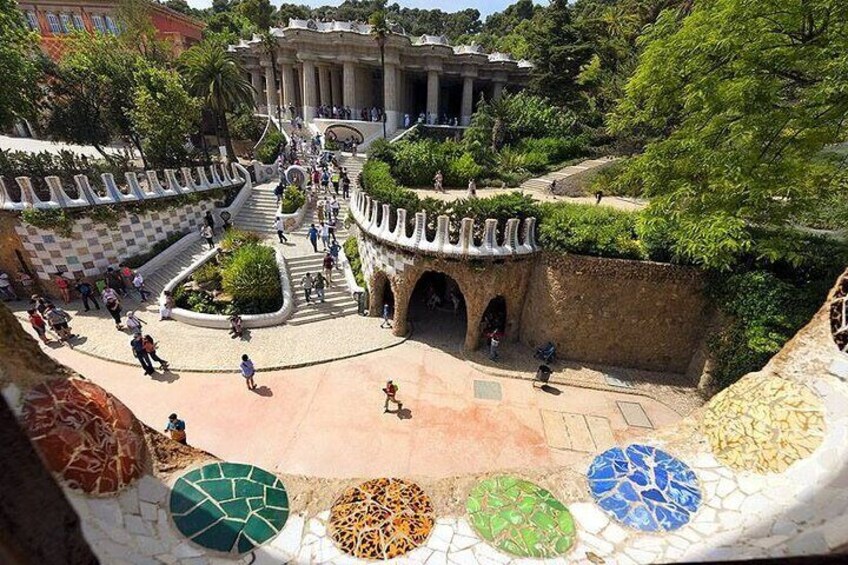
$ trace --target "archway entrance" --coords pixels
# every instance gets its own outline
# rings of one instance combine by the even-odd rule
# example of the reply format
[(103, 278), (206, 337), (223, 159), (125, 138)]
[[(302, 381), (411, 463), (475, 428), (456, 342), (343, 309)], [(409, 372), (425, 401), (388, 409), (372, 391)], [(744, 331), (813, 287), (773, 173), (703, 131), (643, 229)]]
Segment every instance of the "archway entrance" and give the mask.
[(410, 298), (408, 310), (408, 320), (414, 325), (413, 338), (432, 345), (452, 349), (460, 349), (464, 343), (467, 326), (467, 316), (465, 300), (459, 286), (454, 279), (443, 273), (428, 271), (420, 277)]
[(480, 321), (480, 336), (486, 336), (494, 332), (504, 333), (506, 331), (507, 315), (507, 306), (504, 297), (500, 296), (496, 296), (489, 303)]
[(371, 291), (373, 295), (372, 307), (376, 308), (376, 316), (382, 316), (384, 305), (388, 304), (389, 308), (390, 316), (394, 316), (395, 306), (395, 300), (394, 293), (392, 289), (391, 283), (385, 273), (381, 272), (377, 272), (374, 277)]

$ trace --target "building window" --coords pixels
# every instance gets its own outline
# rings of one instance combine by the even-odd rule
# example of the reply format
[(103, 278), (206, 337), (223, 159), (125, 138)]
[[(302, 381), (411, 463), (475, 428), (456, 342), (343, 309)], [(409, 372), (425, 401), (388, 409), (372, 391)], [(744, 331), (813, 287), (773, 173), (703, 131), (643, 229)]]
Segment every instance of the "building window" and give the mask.
[(115, 35), (119, 35), (120, 31), (118, 27), (111, 17), (107, 15), (105, 17), (106, 25), (109, 31), (110, 32)]
[(102, 33), (106, 33), (106, 28), (102, 16), (98, 15), (93, 15), (91, 18), (93, 24), (96, 31)]
[(35, 12), (30, 11), (26, 13), (26, 21), (28, 26), (30, 30), (34, 31), (39, 32), (40, 30), (38, 19)]
[(60, 22), (63, 33), (71, 33), (75, 31), (73, 23), (70, 15), (62, 12), (59, 16), (60, 18)]
[(84, 21), (81, 14), (77, 13), (73, 14), (73, 19), (74, 25), (77, 30), (83, 31), (86, 29), (85, 26)]
[(55, 14), (51, 13), (47, 13), (47, 19), (50, 31), (53, 34), (61, 34), (62, 32), (61, 26), (59, 20)]

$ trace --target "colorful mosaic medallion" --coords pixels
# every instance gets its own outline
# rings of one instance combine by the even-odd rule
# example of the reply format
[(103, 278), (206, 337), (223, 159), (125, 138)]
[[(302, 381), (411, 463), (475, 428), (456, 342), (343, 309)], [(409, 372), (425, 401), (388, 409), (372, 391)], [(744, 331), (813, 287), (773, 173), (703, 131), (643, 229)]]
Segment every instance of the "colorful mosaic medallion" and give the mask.
[(661, 450), (647, 445), (633, 444), (624, 449), (617, 447), (606, 451), (595, 458), (588, 471), (590, 490), (598, 505), (625, 525), (641, 531), (671, 531), (685, 525), (700, 505), (702, 497), (697, 478), (694, 473), (685, 463)]
[(78, 379), (57, 379), (37, 385), (25, 395), (22, 417), (23, 425), (51, 471), (60, 474), (70, 487), (94, 494), (107, 494), (116, 492), (141, 476), (145, 447), (141, 425), (127, 407), (96, 384)]
[(171, 492), (170, 509), (174, 522), (181, 533), (197, 544), (210, 549), (223, 552), (244, 553), (274, 537), (284, 526), (289, 514), (289, 501), (284, 485), (276, 476), (260, 468), (249, 465), (223, 462), (209, 464), (188, 473), (178, 479)]
[(522, 557), (547, 558), (564, 554), (572, 548), (575, 540), (575, 528), (573, 519), (568, 509), (546, 490), (528, 481), (509, 476), (499, 476), (484, 480), (477, 484), (468, 497), (466, 506), (471, 524), (480, 536), (494, 546), (510, 554)]
[(774, 376), (754, 375), (745, 378), (716, 395), (709, 403), (702, 420), (702, 430), (708, 439), (715, 457), (730, 468), (761, 473), (781, 473), (796, 461), (809, 456), (822, 442), (825, 431), (824, 415), (819, 399), (805, 386)]
[(845, 277), (840, 280), (837, 290), (831, 303), (830, 318), (832, 334), (838, 348), (844, 352), (848, 352), (848, 277)]
[(341, 549), (350, 555), (363, 559), (390, 559), (401, 555), (423, 544), (429, 535), (434, 523), (433, 507), (429, 498), (418, 485), (398, 479), (381, 478), (368, 481), (344, 491), (332, 506), (329, 524), (329, 534)]

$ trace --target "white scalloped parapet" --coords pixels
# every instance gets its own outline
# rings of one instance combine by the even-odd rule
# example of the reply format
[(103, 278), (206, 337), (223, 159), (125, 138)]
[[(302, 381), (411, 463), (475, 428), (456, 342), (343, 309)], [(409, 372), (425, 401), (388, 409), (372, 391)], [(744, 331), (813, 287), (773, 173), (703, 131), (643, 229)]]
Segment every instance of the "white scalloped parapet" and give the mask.
[(159, 172), (151, 170), (140, 173), (129, 171), (123, 174), (124, 185), (120, 187), (112, 173), (101, 173), (101, 187), (94, 187), (86, 174), (73, 176), (78, 195), (74, 198), (68, 194), (59, 177), (49, 176), (44, 178), (49, 191), (49, 197), (46, 201), (39, 197), (32, 185), (32, 179), (25, 176), (15, 177), (21, 195), (17, 199), (13, 197), (8, 188), (0, 178), (0, 210), (19, 211), (28, 208), (46, 209), (91, 207), (164, 198), (181, 194), (244, 185), (249, 176), (246, 169), (234, 162), (232, 172), (223, 164), (214, 164), (208, 167), (196, 167), (194, 171), (187, 167), (181, 168), (182, 184), (178, 180), (176, 171), (169, 169)]
[(531, 254), (538, 251), (535, 235), (536, 218), (526, 218), (523, 222), (517, 218), (507, 219), (501, 243), (498, 243), (498, 221), (494, 219), (485, 219), (482, 242), (477, 246), (474, 241), (474, 231), (475, 219), (462, 218), (459, 237), (453, 242), (450, 236), (450, 218), (446, 215), (438, 215), (435, 236), (428, 240), (426, 233), (427, 218), (424, 212), (416, 213), (412, 235), (408, 235), (406, 229), (408, 213), (405, 209), (394, 210), (397, 219), (393, 230), (389, 225), (393, 211), (389, 205), (376, 202), (361, 189), (354, 189), (350, 202), (351, 214), (361, 231), (382, 242), (417, 253), (474, 258), (492, 258)]

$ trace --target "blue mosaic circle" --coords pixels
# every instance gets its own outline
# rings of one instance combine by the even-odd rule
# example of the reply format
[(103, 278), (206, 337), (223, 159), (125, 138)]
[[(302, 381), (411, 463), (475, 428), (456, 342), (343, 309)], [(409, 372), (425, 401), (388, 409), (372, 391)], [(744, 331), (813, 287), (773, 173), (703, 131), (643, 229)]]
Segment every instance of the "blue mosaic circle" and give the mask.
[(670, 531), (679, 528), (687, 523), (700, 505), (702, 497), (697, 477), (690, 467), (678, 459), (659, 449), (647, 445), (633, 444), (624, 449), (617, 447), (608, 450), (597, 456), (590, 466), (587, 475), (591, 493), (600, 507), (627, 526), (642, 531)]

